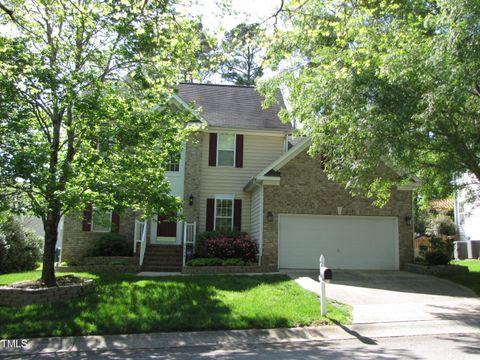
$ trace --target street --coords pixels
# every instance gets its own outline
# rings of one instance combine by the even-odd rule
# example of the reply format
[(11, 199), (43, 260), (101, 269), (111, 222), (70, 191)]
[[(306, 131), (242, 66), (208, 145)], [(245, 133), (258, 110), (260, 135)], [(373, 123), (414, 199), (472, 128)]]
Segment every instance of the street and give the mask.
[(217, 347), (213, 346), (177, 347), (173, 348), (95, 351), (81, 352), (65, 352), (25, 355), (17, 355), (11, 354), (5, 358), (0, 355), (2, 359), (110, 359), (180, 359), (258, 359), (262, 360), (277, 359), (434, 359), (456, 359), (478, 359), (480, 355), (480, 334), (470, 334), (454, 334), (432, 335), (373, 338), (365, 338), (304, 342), (293, 342), (266, 344), (249, 344)]

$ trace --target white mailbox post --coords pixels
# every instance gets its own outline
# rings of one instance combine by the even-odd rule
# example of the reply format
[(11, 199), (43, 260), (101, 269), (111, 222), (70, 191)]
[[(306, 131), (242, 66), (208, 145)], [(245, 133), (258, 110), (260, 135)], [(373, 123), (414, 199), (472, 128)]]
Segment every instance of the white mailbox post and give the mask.
[(325, 265), (325, 258), (323, 254), (322, 254), (319, 259), (320, 266), (319, 267), (320, 272), (319, 276), (319, 280), (321, 287), (321, 300), (320, 298), (321, 306), (321, 316), (325, 316), (327, 312), (326, 305), (326, 281), (328, 281), (332, 280), (332, 273), (331, 269), (327, 268)]

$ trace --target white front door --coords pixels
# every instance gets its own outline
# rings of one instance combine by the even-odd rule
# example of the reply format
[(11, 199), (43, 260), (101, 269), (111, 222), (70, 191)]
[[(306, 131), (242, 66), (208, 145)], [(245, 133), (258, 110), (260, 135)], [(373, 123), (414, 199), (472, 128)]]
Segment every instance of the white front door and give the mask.
[(363, 216), (337, 216), (280, 214), (278, 234), (279, 268), (304, 269), (318, 269), (320, 255), (324, 254), (327, 266), (334, 269), (351, 269), (394, 270), (399, 269), (398, 252), (398, 223), (397, 218), (391, 217)]

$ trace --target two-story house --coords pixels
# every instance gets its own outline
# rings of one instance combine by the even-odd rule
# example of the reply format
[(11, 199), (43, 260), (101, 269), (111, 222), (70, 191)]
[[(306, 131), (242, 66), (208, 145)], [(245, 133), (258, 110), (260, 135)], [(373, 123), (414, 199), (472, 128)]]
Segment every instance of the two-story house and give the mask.
[[(266, 271), (275, 271), (280, 268), (293, 268), (310, 269), (317, 268), (320, 254), (324, 254), (332, 268), (368, 269), (397, 269), (413, 259), (413, 237), (412, 188), (394, 189), (389, 203), (383, 209), (372, 206), (369, 200), (359, 197), (352, 198), (346, 190), (329, 180), (323, 172), (321, 161), (308, 155), (309, 139), (302, 139), (293, 146), (290, 142), (291, 126), (278, 119), (279, 105), (262, 110), (263, 97), (252, 87), (202, 84), (179, 84), (178, 101), (184, 105), (193, 103), (202, 109), (200, 115), (206, 126), (187, 142), (179, 161), (166, 165), (167, 176), (171, 184), (172, 194), (184, 199), (184, 215), (187, 223), (195, 224), (197, 232), (226, 229), (237, 229), (248, 233), (259, 245), (259, 265)], [(82, 256), (95, 237), (115, 227), (132, 241), (135, 237), (134, 214), (127, 212), (123, 214), (108, 213), (96, 214), (93, 208), (83, 213), (83, 219), (69, 217), (64, 221), (62, 253), (63, 259)], [(153, 219), (147, 222), (145, 257), (162, 254), (173, 260), (143, 265), (144, 270), (181, 270), (182, 264), (181, 251), (186, 229), (181, 222), (173, 223)], [(95, 221), (97, 216), (105, 221)]]

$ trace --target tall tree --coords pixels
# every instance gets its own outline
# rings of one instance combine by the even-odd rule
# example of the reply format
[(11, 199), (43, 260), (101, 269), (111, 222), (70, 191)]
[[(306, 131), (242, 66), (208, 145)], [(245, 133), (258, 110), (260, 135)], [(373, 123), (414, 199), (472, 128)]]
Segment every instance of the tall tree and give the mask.
[(187, 63), (184, 64), (181, 68), (181, 80), (184, 82), (195, 82), (193, 81), (203, 82), (210, 76), (218, 70), (220, 59), (220, 53), (216, 44), (216, 40), (203, 28), (203, 24), (201, 22), (197, 22), (195, 27), (196, 31), (192, 40), (199, 42), (193, 46), (197, 49), (196, 50), (193, 57), (189, 58)]
[(477, 0), (431, 0), (359, 1), (320, 0), (302, 1), (292, 0), (279, 9), (277, 16), (285, 22), (281, 28), (277, 28), (268, 48), (268, 65), (274, 69), (281, 69), (275, 78), (261, 85), (270, 102), (275, 101), (275, 90), (282, 85), (288, 89), (291, 112), (282, 114), (285, 119), (294, 119), (303, 125), (299, 132), (313, 138), (312, 153), (324, 153), (327, 160), (326, 170), (330, 177), (345, 185), (355, 193), (364, 193), (376, 197), (379, 204), (387, 201), (390, 187), (408, 182), (411, 176), (416, 175), (422, 180), (422, 189), (426, 195), (439, 190), (446, 192), (450, 191), (454, 176), (468, 171), (480, 182), (480, 4)]
[(223, 59), (220, 64), (220, 71), (223, 79), (230, 81), (238, 85), (254, 85), (256, 79), (263, 75), (262, 65), (260, 64), (262, 57), (262, 51), (260, 43), (263, 32), (259, 24), (254, 23), (250, 24), (241, 23), (231, 30), (224, 34), (224, 38), (221, 44), (221, 50), (223, 54)]
[(62, 216), (73, 210), (82, 210), (88, 202), (102, 208), (129, 208), (142, 211), (147, 215), (154, 212), (167, 213), (179, 207), (179, 201), (169, 195), (169, 185), (160, 164), (180, 147), (190, 115), (171, 106), (170, 100), (179, 68), (192, 57), (196, 49), (191, 40), (195, 35), (195, 23), (177, 14), (172, 0), (108, 0), (104, 1), (90, 0), (61, 1), (39, 0), (12, 0), (0, 2), (0, 22), (12, 24), (12, 30), (0, 37), (0, 162), (0, 197), (23, 196), (28, 199), (28, 208), (43, 220), (45, 235), (42, 281), (48, 286), (55, 285), (54, 258), (58, 224)]

